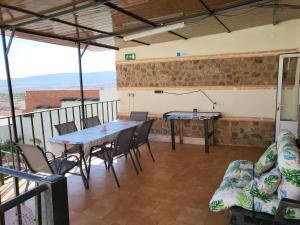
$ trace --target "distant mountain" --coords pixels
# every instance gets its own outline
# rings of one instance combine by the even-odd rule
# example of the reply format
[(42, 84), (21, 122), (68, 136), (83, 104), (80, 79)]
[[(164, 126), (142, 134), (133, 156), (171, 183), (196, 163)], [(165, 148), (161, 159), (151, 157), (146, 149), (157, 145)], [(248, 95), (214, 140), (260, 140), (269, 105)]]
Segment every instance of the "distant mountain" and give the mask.
[[(62, 73), (60, 74), (56, 74), (40, 75), (21, 78), (16, 78), (12, 79), (13, 88), (14, 92), (23, 92), (27, 90), (50, 89), (72, 89), (79, 88), (79, 77), (78, 73)], [(84, 88), (98, 88), (108, 86), (116, 86), (116, 73), (112, 71), (106, 71), (104, 72), (98, 72), (84, 73), (83, 78)], [(6, 80), (0, 80), (0, 92), (7, 92), (7, 84)]]

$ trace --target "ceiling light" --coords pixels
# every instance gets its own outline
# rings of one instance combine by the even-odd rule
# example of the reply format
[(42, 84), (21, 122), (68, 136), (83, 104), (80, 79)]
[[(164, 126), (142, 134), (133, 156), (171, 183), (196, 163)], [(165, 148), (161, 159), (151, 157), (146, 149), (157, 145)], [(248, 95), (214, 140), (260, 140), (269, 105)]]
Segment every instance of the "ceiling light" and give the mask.
[(168, 25), (160, 27), (145, 31), (128, 35), (123, 38), (126, 41), (130, 41), (132, 40), (141, 38), (151, 36), (153, 35), (162, 33), (178, 29), (183, 28), (185, 27), (185, 23), (183, 22), (175, 24), (169, 25)]

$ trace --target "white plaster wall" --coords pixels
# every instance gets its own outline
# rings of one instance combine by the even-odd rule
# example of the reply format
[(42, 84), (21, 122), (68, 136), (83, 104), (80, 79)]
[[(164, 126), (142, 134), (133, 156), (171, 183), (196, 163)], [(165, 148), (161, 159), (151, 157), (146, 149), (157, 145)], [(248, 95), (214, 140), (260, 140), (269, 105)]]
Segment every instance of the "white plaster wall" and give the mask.
[(236, 53), (264, 51), (276, 50), (283, 49), (300, 48), (300, 19), (280, 23), (275, 26), (269, 25), (262, 26), (236, 31), (229, 33), (224, 33), (188, 39), (189, 40), (181, 40), (149, 45), (151, 46), (141, 46), (122, 49), (116, 53), (116, 57), (117, 61), (123, 61), (126, 53), (136, 53), (137, 59), (161, 58), (168, 57), (175, 57), (178, 51), (186, 53), (189, 55), (208, 55), (213, 54)]
[[(213, 111), (212, 105), (208, 99), (201, 93), (196, 93), (185, 95), (181, 95), (155, 94), (153, 90), (133, 90), (119, 90), (118, 92), (120, 100), (120, 112), (124, 113), (135, 110), (138, 111), (148, 111), (154, 114), (161, 114), (173, 110), (188, 110), (190, 111), (195, 108), (199, 109), (201, 111)], [(252, 90), (204, 90), (211, 99), (217, 103), (214, 110), (220, 112), (225, 116), (237, 116), (254, 117), (275, 118), (276, 90), (272, 89), (263, 90), (257, 89)], [(179, 90), (167, 90), (170, 92), (174, 92), (179, 93), (191, 91), (191, 90), (177, 89)], [(134, 93), (134, 97), (129, 97), (129, 93)]]

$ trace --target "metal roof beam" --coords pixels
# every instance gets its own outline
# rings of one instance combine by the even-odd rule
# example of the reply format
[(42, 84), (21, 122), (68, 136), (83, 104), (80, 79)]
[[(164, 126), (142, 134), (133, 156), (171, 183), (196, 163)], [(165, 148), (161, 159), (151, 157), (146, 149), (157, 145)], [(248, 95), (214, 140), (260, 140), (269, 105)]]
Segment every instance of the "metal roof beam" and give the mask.
[[(45, 20), (49, 20), (78, 28), (79, 28), (99, 33), (103, 35), (106, 35), (106, 37), (110, 37), (114, 36), (123, 39), (123, 37), (119, 35), (115, 34), (111, 32), (107, 32), (102, 30), (95, 29), (77, 24), (69, 22), (55, 18), (57, 16), (65, 15), (66, 14), (80, 10), (93, 6), (100, 4), (99, 3), (104, 4), (102, 3), (107, 2), (107, 0), (99, 0), (96, 2), (94, 2), (74, 8), (62, 11), (48, 15), (45, 15), (16, 7), (8, 5), (5, 5), (0, 3), (0, 7), (17, 11), (26, 14), (32, 15), (39, 18), (28, 21), (25, 22), (12, 25), (13, 26), (18, 27), (27, 25), (31, 24)], [(141, 41), (133, 40), (131, 41), (134, 42), (145, 45), (151, 45), (149, 44)]]
[[(48, 16), (38, 13), (25, 9), (20, 8), (13, 6), (0, 3), (0, 7), (6, 8), (9, 9), (34, 16), (39, 18), (40, 19), (39, 21), (48, 19), (49, 20), (67, 25), (75, 27), (80, 28), (91, 31), (108, 35), (112, 34), (111, 33), (96, 29), (80, 25), (79, 25), (69, 22), (55, 18), (52, 18), (51, 15), (48, 15)], [(13, 25), (11, 25), (17, 27), (24, 26), (25, 21), (22, 25), (22, 23)]]
[(60, 16), (61, 16), (78, 11), (84, 9), (97, 5), (96, 4), (95, 2), (91, 2), (89, 3), (84, 5), (78, 6), (76, 6), (72, 8), (65, 10), (60, 11), (52, 14), (46, 15), (40, 14), (44, 16), (42, 17), (41, 17), (27, 21), (16, 24), (13, 25), (18, 26), (25, 26), (34, 23), (53, 18)]
[[(190, 20), (198, 19), (200, 20), (205, 19), (211, 16), (218, 16), (218, 14), (221, 14), (231, 12), (235, 10), (239, 10), (251, 7), (257, 7), (261, 6), (265, 3), (269, 3), (271, 1), (269, 0), (257, 0), (253, 1), (249, 1), (246, 3), (238, 4), (232, 5), (234, 6), (220, 8), (216, 10), (211, 13), (207, 12), (195, 14), (190, 16), (182, 17), (176, 19), (170, 22), (175, 23), (182, 22), (186, 22)], [(145, 31), (148, 27), (138, 27), (140, 28), (135, 28), (130, 30), (119, 32), (114, 33), (116, 34), (109, 36), (112, 37), (115, 35), (124, 35), (130, 33)], [(82, 41), (95, 40), (105, 38), (108, 36), (100, 35), (101, 34), (88, 38), (81, 39)], [(165, 25), (168, 24), (167, 22)]]
[[(122, 8), (110, 2), (107, 2), (103, 4), (110, 8), (128, 16), (146, 24), (151, 26), (152, 27), (157, 27), (159, 26), (155, 23), (151, 21), (133, 13)], [(188, 38), (173, 31), (168, 31), (168, 33), (169, 33), (176, 36), (186, 40)]]
[(214, 13), (206, 4), (204, 1), (205, 0), (199, 0), (199, 1), (210, 15), (212, 15), (219, 23), (220, 24), (226, 29), (229, 34), (231, 31), (219, 18), (217, 15), (213, 15)]
[(119, 50), (119, 48), (114, 46), (103, 44), (98, 43), (90, 41), (81, 41), (77, 39), (69, 37), (58, 35), (41, 32), (28, 29), (24, 28), (19, 28), (9, 27), (5, 26), (5, 27), (2, 26), (1, 28), (7, 29), (14, 30), (17, 32), (23, 33), (31, 35), (39, 36), (47, 38), (49, 38), (66, 41), (72, 42), (76, 43), (79, 42), (91, 45), (92, 46), (100, 47), (109, 49), (118, 50)]

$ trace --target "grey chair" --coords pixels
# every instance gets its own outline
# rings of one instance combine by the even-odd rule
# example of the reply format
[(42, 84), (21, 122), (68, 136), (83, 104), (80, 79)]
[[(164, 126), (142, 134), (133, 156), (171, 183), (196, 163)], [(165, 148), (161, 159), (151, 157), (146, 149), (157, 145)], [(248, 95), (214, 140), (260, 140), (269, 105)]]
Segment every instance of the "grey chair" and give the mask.
[[(54, 126), (56, 129), (59, 135), (63, 135), (78, 131), (78, 130), (74, 121), (70, 121), (70, 122), (63, 123), (55, 125)], [(65, 148), (66, 154), (73, 154), (80, 153), (81, 151), (80, 146), (76, 145), (74, 145), (68, 148)]]
[(100, 151), (92, 152), (91, 151), (91, 155), (89, 165), (89, 170), (87, 171), (90, 171), (91, 161), (91, 156), (99, 158), (103, 160), (108, 164), (108, 168), (111, 168), (113, 172), (114, 177), (118, 187), (120, 187), (120, 184), (118, 179), (113, 165), (113, 161), (115, 158), (119, 158), (128, 154), (129, 154), (131, 159), (132, 163), (137, 175), (138, 175), (138, 170), (134, 161), (133, 157), (131, 153), (133, 136), (135, 129), (135, 127), (121, 131), (120, 133), (119, 133), (111, 145), (108, 145)]
[[(74, 121), (70, 121), (70, 122), (63, 123), (55, 125), (54, 126), (56, 129), (59, 135), (63, 135), (78, 131), (78, 130)], [(72, 145), (71, 147), (67, 147), (67, 145), (65, 145), (65, 153), (66, 155), (71, 154), (79, 154), (80, 158), (80, 160), (84, 163), (86, 171), (87, 173), (88, 171), (88, 167), (87, 167), (85, 158), (84, 153), (82, 149), (82, 146), (78, 145)]]
[(146, 121), (148, 117), (148, 112), (143, 112), (133, 111), (130, 113), (130, 117), (129, 120), (134, 121)]
[[(101, 125), (101, 123), (98, 116), (93, 116), (95, 117), (84, 118), (83, 117), (82, 122), (84, 129), (85, 129), (96, 126)], [(90, 176), (90, 166), (92, 154), (92, 152), (96, 151), (100, 151), (101, 150), (105, 147), (107, 143), (102, 143), (104, 144), (93, 146), (90, 150), (89, 162), (88, 169), (87, 177), (89, 180)], [(108, 167), (105, 161), (104, 160), (105, 167), (108, 168)]]
[(98, 116), (92, 116), (94, 117), (84, 118), (83, 117), (82, 122), (84, 129), (85, 129), (96, 126), (101, 125), (101, 123)]
[[(138, 155), (140, 158), (140, 151), (139, 147), (145, 144), (147, 145), (148, 149), (149, 152), (153, 162), (155, 162), (155, 159), (151, 150), (149, 139), (149, 137), (150, 131), (154, 121), (154, 119), (146, 121), (139, 127), (138, 128), (136, 134), (137, 134), (133, 139), (133, 147), (136, 158)], [(139, 160), (137, 160), (139, 166), (142, 171), (142, 168), (139, 162)]]
[[(75, 155), (70, 155), (66, 157), (61, 157), (59, 158), (55, 157), (53, 153), (49, 152), (45, 152), (38, 146), (22, 144), (15, 145), (17, 151), (23, 158), (30, 171), (33, 173), (42, 173), (55, 174), (64, 175), (68, 173), (81, 176), (86, 189), (90, 188), (88, 182), (83, 172), (81, 160)], [(80, 173), (73, 173), (69, 172), (75, 167), (79, 167)], [(47, 153), (51, 157), (49, 160), (47, 157)]]

